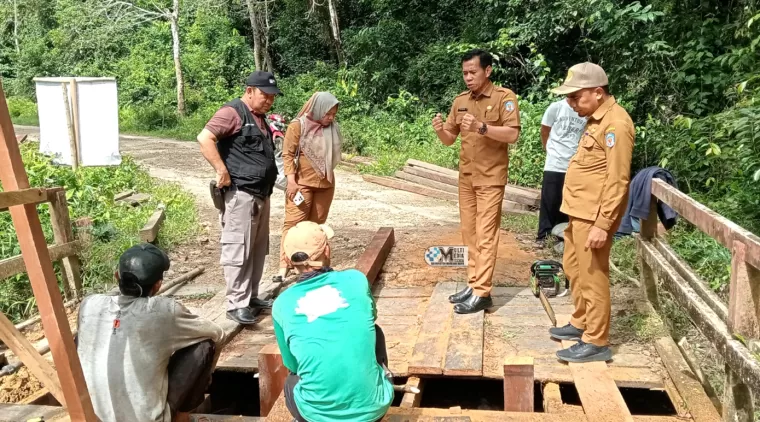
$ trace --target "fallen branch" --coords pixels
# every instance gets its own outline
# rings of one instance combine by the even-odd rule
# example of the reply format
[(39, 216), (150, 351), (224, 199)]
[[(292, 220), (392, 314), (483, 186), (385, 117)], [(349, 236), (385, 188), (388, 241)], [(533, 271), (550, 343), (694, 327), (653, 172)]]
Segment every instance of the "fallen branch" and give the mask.
[(614, 264), (610, 258), (609, 264), (611, 270), (628, 281), (634, 284), (635, 286), (640, 287), (640, 282), (636, 279), (627, 275)]

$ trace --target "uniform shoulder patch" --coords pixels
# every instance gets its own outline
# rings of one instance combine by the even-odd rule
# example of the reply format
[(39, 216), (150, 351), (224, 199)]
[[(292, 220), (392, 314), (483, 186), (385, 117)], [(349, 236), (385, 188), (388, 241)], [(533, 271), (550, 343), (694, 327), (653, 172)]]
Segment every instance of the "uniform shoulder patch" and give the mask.
[(514, 100), (510, 100), (512, 99), (508, 100), (504, 103), (505, 110), (508, 112), (511, 112), (515, 110), (515, 104)]
[(608, 130), (605, 136), (605, 142), (606, 146), (610, 148), (614, 147), (614, 146), (616, 142), (615, 133)]

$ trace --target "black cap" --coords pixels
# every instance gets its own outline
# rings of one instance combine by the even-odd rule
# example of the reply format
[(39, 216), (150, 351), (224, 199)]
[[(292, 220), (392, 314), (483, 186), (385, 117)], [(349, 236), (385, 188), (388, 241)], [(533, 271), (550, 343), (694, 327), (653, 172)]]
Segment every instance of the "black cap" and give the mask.
[(143, 243), (130, 248), (122, 254), (119, 260), (119, 275), (123, 281), (125, 274), (131, 274), (140, 286), (152, 286), (158, 281), (163, 279), (163, 273), (169, 269), (170, 265), (170, 261), (168, 257), (162, 250), (151, 244), (147, 243)]
[(276, 80), (273, 74), (269, 72), (261, 71), (256, 71), (251, 73), (246, 80), (246, 86), (250, 86), (259, 88), (262, 91), (268, 94), (281, 94), (281, 92), (277, 86)]

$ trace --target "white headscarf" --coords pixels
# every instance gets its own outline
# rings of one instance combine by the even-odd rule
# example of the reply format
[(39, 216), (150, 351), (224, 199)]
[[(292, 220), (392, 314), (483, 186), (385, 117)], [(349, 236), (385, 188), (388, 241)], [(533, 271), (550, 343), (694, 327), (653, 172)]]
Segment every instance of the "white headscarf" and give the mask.
[(332, 183), (334, 182), (334, 169), (341, 160), (341, 153), (342, 137), (338, 123), (334, 121), (327, 127), (323, 127), (319, 122), (331, 109), (339, 104), (337, 98), (329, 92), (316, 92), (302, 108), (296, 118), (301, 122), (301, 134), (299, 143), (301, 151), (305, 154), (318, 174)]

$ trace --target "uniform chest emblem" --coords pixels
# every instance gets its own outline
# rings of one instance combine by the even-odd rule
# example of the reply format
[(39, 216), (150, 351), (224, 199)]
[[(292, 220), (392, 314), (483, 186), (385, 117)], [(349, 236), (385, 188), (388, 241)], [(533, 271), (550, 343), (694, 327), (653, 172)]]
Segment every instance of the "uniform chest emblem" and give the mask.
[(514, 111), (515, 107), (515, 106), (514, 102), (510, 100), (505, 103), (505, 109), (507, 112), (511, 112)]
[(616, 142), (615, 134), (613, 133), (607, 133), (605, 137), (605, 142), (607, 147), (611, 148), (614, 147), (614, 146)]
[(487, 106), (486, 111), (490, 111), (492, 110), (492, 106), (488, 105), (490, 106)]

